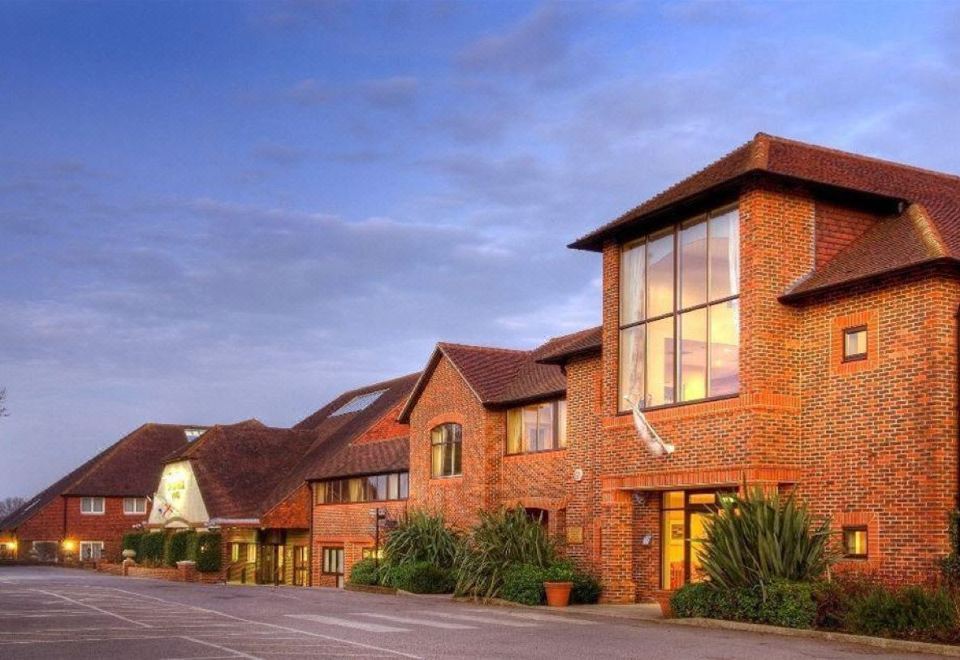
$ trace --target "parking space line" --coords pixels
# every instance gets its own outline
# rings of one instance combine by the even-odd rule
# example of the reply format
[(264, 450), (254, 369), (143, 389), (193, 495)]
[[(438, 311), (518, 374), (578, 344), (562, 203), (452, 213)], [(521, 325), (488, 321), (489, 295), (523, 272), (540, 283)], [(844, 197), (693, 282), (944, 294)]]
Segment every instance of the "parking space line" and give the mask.
[[(596, 622), (587, 620), (577, 619), (561, 615), (553, 615), (534, 612), (523, 612), (499, 611), (495, 614), (518, 618), (544, 622), (567, 623), (575, 625), (595, 625)], [(487, 613), (491, 610), (483, 609), (470, 609), (471, 612), (483, 613)]]
[(397, 623), (431, 627), (452, 630), (463, 630), (476, 629), (476, 627), (464, 624), (454, 623), (449, 623), (388, 615), (376, 613), (353, 613), (354, 616), (362, 616), (373, 617)]
[(251, 660), (264, 660), (257, 656), (251, 655), (235, 649), (187, 636), (180, 636), (180, 638), (194, 643), (213, 648), (222, 651), (229, 652), (235, 654), (231, 657), (242, 657)]
[(302, 620), (312, 621), (330, 625), (359, 629), (369, 632), (388, 633), (394, 633), (411, 632), (406, 628), (401, 628), (347, 619), (311, 614), (288, 614), (287, 617)]
[(421, 612), (448, 619), (460, 620), (467, 621), (512, 627), (538, 627), (538, 624), (518, 621), (512, 621), (485, 616), (465, 615), (426, 610), (422, 610)]
[(75, 600), (57, 593), (39, 589), (35, 589), (34, 591), (62, 599), (75, 604), (95, 610), (102, 613), (141, 627), (149, 628), (153, 627), (148, 624), (130, 619), (103, 609), (93, 605)]

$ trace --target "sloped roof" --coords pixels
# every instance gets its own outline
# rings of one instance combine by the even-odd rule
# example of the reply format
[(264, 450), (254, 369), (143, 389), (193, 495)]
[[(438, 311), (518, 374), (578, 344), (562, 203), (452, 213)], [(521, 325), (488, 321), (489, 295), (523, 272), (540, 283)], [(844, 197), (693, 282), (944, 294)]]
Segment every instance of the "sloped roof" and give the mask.
[(400, 471), (407, 471), (409, 467), (409, 438), (402, 438), (349, 444), (327, 460), (320, 462), (310, 474), (310, 479), (315, 480)]
[(573, 357), (595, 353), (599, 352), (602, 348), (602, 326), (597, 326), (566, 336), (566, 340), (552, 345), (546, 344), (536, 361), (547, 364), (563, 364)]
[(20, 526), (57, 497), (64, 495), (115, 496), (135, 496), (142, 497), (152, 495), (161, 471), (164, 456), (177, 449), (187, 445), (184, 429), (197, 427), (190, 425), (179, 425), (146, 423), (96, 455), (30, 499), (0, 522), (0, 529), (11, 530)]
[[(661, 215), (692, 199), (734, 187), (752, 176), (771, 176), (903, 202), (913, 209), (880, 223), (835, 258), (843, 260), (831, 267), (829, 272), (795, 288), (787, 296), (798, 296), (802, 293), (934, 260), (957, 260), (960, 256), (960, 177), (769, 135), (760, 132), (751, 141), (608, 223), (573, 242), (570, 248), (600, 250), (604, 240), (630, 228), (654, 222)], [(905, 240), (883, 240), (888, 237)]]
[(561, 395), (566, 392), (566, 378), (561, 368), (555, 364), (546, 364), (541, 361), (542, 356), (554, 354), (577, 342), (583, 341), (583, 336), (594, 329), (553, 338), (531, 350), (519, 350), (445, 343), (438, 343), (425, 369), (400, 414), (400, 421), (407, 422), (411, 412), (441, 358), (446, 357), (458, 372), (481, 404), (490, 406), (516, 404)]

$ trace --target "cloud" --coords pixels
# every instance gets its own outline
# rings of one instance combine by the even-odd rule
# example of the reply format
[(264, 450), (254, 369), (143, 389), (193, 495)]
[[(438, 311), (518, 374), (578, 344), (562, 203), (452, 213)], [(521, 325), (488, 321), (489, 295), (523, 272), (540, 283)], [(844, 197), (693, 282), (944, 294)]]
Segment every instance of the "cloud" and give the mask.
[(468, 71), (494, 73), (516, 73), (539, 74), (564, 62), (569, 53), (570, 21), (568, 15), (561, 10), (560, 6), (551, 4), (542, 6), (520, 21), (499, 34), (489, 34), (474, 41), (463, 48), (457, 58), (458, 65)]
[(411, 76), (396, 76), (388, 78), (366, 81), (359, 86), (362, 96), (373, 106), (384, 108), (394, 108), (412, 103), (416, 97), (420, 87), (418, 79)]

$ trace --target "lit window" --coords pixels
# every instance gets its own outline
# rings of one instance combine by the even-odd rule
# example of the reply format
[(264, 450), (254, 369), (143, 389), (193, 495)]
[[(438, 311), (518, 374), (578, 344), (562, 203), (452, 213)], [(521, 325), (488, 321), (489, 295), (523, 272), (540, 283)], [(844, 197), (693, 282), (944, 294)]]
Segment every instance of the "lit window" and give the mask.
[(382, 559), (384, 555), (382, 547), (376, 550), (372, 548), (362, 548), (361, 555), (362, 559), (369, 559), (371, 558)]
[(240, 558), (240, 550), (241, 544), (237, 543), (230, 543), (231, 553), (231, 562), (238, 562)]
[(843, 527), (843, 551), (845, 557), (861, 559), (866, 558), (868, 554), (867, 527)]
[(79, 556), (82, 561), (97, 561), (101, 559), (103, 548), (103, 542), (99, 541), (94, 542), (88, 541), (81, 541), (79, 544)]
[(316, 485), (316, 504), (322, 504), (366, 502), (408, 499), (409, 477), (407, 472), (402, 472), (332, 480), (320, 482)]
[(514, 454), (552, 450), (566, 447), (566, 400), (560, 400), (507, 410), (507, 454)]
[(147, 507), (145, 498), (124, 498), (123, 503), (123, 510), (125, 515), (129, 515), (146, 514)]
[(432, 467), (432, 477), (440, 477), (459, 476), (462, 472), (462, 429), (459, 424), (447, 423), (436, 427), (431, 431)]
[(81, 500), (81, 513), (88, 515), (97, 515), (105, 513), (105, 502), (103, 497), (83, 497)]
[(619, 410), (629, 410), (631, 403), (649, 407), (735, 394), (739, 391), (739, 217), (737, 209), (726, 208), (688, 221), (624, 245), (621, 255), (620, 290), (620, 337)]
[(866, 359), (868, 347), (867, 340), (867, 329), (865, 325), (853, 328), (845, 329), (843, 341), (843, 362), (862, 360)]
[(353, 398), (330, 414), (331, 417), (361, 411), (368, 407), (380, 397), (387, 390), (379, 390), (358, 395)]

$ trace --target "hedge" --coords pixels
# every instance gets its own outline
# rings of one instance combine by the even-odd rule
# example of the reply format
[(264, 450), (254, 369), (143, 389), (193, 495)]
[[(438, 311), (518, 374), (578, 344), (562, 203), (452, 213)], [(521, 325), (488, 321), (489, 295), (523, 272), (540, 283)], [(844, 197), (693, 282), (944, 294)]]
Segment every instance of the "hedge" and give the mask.
[[(168, 536), (164, 545), (164, 564), (168, 566), (175, 566), (177, 562), (187, 560), (196, 560), (196, 544), (191, 542), (196, 533), (192, 531), (185, 531), (171, 534)], [(192, 544), (194, 552), (192, 557), (190, 551)]]
[(915, 585), (898, 591), (891, 591), (879, 586), (864, 595), (852, 598), (845, 619), (846, 629), (859, 634), (940, 640), (948, 640), (957, 625), (956, 609), (949, 595), (943, 590), (927, 591)]
[(817, 603), (814, 598), (814, 585), (810, 583), (775, 580), (767, 586), (765, 592), (758, 587), (729, 590), (718, 589), (706, 582), (688, 584), (677, 590), (671, 598), (671, 606), (675, 615), (679, 617), (700, 617), (752, 622), (795, 628), (811, 628), (817, 616)]
[(545, 570), (532, 564), (515, 564), (504, 571), (500, 597), (509, 601), (529, 605), (539, 605), (544, 602), (545, 596), (544, 592)]
[(216, 572), (220, 570), (222, 561), (221, 552), (222, 538), (220, 532), (201, 532), (196, 535), (196, 542), (197, 546), (196, 557), (196, 562), (197, 570), (201, 572)]
[(141, 533), (129, 533), (124, 535), (122, 539), (122, 550), (132, 550), (136, 552), (138, 558), (140, 555), (140, 551), (141, 541), (145, 533), (139, 532)]
[(421, 561), (399, 565), (393, 568), (384, 577), (384, 584), (407, 592), (424, 594), (451, 593), (454, 587), (454, 580), (451, 570), (442, 568), (426, 561)]
[(138, 562), (147, 562), (160, 563), (163, 559), (165, 540), (164, 534), (160, 532), (150, 532), (143, 535), (140, 542), (140, 548), (137, 558)]
[(379, 582), (379, 572), (377, 562), (374, 558), (366, 558), (355, 563), (351, 569), (349, 582), (352, 584), (359, 585), (377, 585)]

